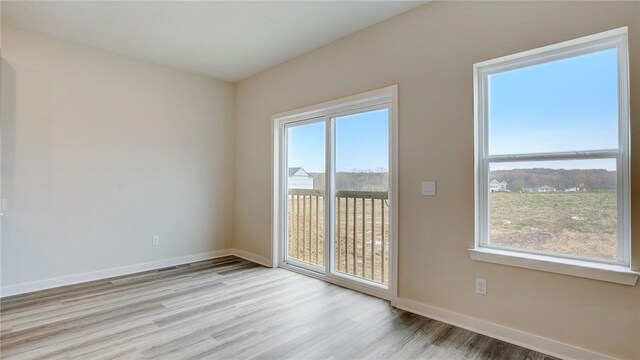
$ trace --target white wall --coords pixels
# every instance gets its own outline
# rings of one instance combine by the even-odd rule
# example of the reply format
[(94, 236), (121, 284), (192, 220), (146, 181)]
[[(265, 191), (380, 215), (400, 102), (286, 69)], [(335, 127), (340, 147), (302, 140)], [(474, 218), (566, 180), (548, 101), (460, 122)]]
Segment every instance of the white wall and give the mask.
[[(235, 145), (236, 167), (235, 216), (235, 247), (266, 257), (271, 257), (270, 181), (271, 128), (270, 115), (394, 84), (399, 84), (399, 297), (520, 330), (593, 351), (623, 358), (640, 359), (640, 285), (629, 286), (474, 261), (470, 259), (467, 249), (473, 246), (474, 233), (473, 134), (474, 130), (472, 65), (478, 62), (623, 26), (629, 26), (631, 62), (632, 158), (640, 159), (640, 15), (640, 2), (432, 2), (292, 60), (239, 83), (236, 88)], [(635, 258), (640, 258), (640, 219), (637, 208), (640, 203), (640, 167), (635, 159), (632, 166), (632, 210)], [(420, 180), (433, 179), (438, 181), (438, 197), (420, 197)], [(474, 280), (477, 276), (488, 280), (488, 296), (475, 296)]]
[[(231, 248), (233, 175), (233, 85), (201, 76), (21, 31), (2, 26), (2, 101), (1, 105), (2, 183), (6, 207), (2, 230), (1, 259), (1, 282), (3, 287), (17, 284)], [(161, 235), (161, 246), (151, 247), (151, 238), (155, 234)]]

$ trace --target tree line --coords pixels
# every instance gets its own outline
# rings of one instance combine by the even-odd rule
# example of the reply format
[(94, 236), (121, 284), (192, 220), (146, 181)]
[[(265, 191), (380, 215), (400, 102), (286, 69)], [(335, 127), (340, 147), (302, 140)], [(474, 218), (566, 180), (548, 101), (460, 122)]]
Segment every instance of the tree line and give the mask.
[[(340, 190), (361, 191), (384, 191), (388, 190), (388, 172), (338, 172), (336, 175), (336, 189)], [(308, 174), (314, 178), (314, 189), (320, 190), (324, 190), (326, 177), (324, 173), (310, 173)]]
[(535, 168), (531, 169), (496, 170), (490, 172), (490, 181), (494, 179), (500, 181), (505, 181), (508, 185), (509, 191), (519, 191), (524, 188), (537, 188), (543, 186), (550, 186), (562, 190), (576, 187), (587, 189), (611, 189), (616, 188), (616, 172), (603, 169), (560, 169)]
[[(532, 168), (528, 169), (496, 170), (490, 172), (489, 180), (505, 181), (508, 185), (508, 190), (517, 192), (525, 188), (537, 188), (543, 186), (550, 186), (562, 190), (572, 188), (595, 189), (616, 189), (616, 172), (603, 169), (562, 169)], [(388, 172), (337, 172), (336, 177), (336, 189), (358, 191), (387, 191), (389, 182)], [(314, 189), (324, 190), (326, 177), (324, 173), (308, 173), (314, 180)]]

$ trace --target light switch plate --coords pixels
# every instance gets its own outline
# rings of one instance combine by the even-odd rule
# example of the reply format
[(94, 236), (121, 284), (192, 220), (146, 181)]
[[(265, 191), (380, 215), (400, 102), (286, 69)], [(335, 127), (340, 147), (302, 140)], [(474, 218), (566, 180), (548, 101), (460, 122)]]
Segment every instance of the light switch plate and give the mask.
[(485, 279), (476, 278), (476, 294), (481, 295), (487, 295), (487, 284)]
[(435, 196), (436, 194), (436, 181), (422, 181), (422, 195), (427, 196)]

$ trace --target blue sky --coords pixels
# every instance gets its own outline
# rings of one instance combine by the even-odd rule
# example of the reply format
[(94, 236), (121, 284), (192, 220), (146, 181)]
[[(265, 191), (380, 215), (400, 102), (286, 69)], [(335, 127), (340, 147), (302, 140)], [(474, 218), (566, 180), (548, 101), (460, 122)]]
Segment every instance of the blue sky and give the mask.
[[(617, 134), (618, 108), (617, 49), (609, 49), (604, 51), (491, 75), (489, 79), (489, 154), (497, 154), (614, 149), (618, 147)], [(587, 162), (552, 162), (547, 164), (556, 168), (574, 168), (578, 166), (590, 168), (611, 168), (612, 162), (607, 160), (595, 160)], [(523, 164), (517, 167), (533, 167), (541, 164)]]
[[(338, 172), (345, 171), (376, 171), (380, 169), (387, 172), (388, 166), (388, 109), (383, 109), (336, 118), (336, 168)], [(320, 122), (292, 127), (288, 128), (288, 162), (290, 167), (302, 167), (309, 172), (325, 172), (325, 127), (324, 122)]]
[(302, 167), (309, 172), (325, 172), (325, 124), (323, 120), (315, 123), (292, 126), (287, 129), (288, 153), (288, 158), (287, 162), (289, 167)]

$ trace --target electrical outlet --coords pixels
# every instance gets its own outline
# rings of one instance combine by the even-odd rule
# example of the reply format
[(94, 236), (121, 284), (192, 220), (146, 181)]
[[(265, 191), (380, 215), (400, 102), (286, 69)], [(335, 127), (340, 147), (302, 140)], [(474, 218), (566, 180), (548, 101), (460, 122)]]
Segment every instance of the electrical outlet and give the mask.
[(154, 235), (152, 238), (152, 246), (158, 246), (160, 243), (160, 239), (159, 235)]
[(487, 287), (486, 280), (484, 279), (476, 278), (476, 294), (481, 295), (487, 295)]

